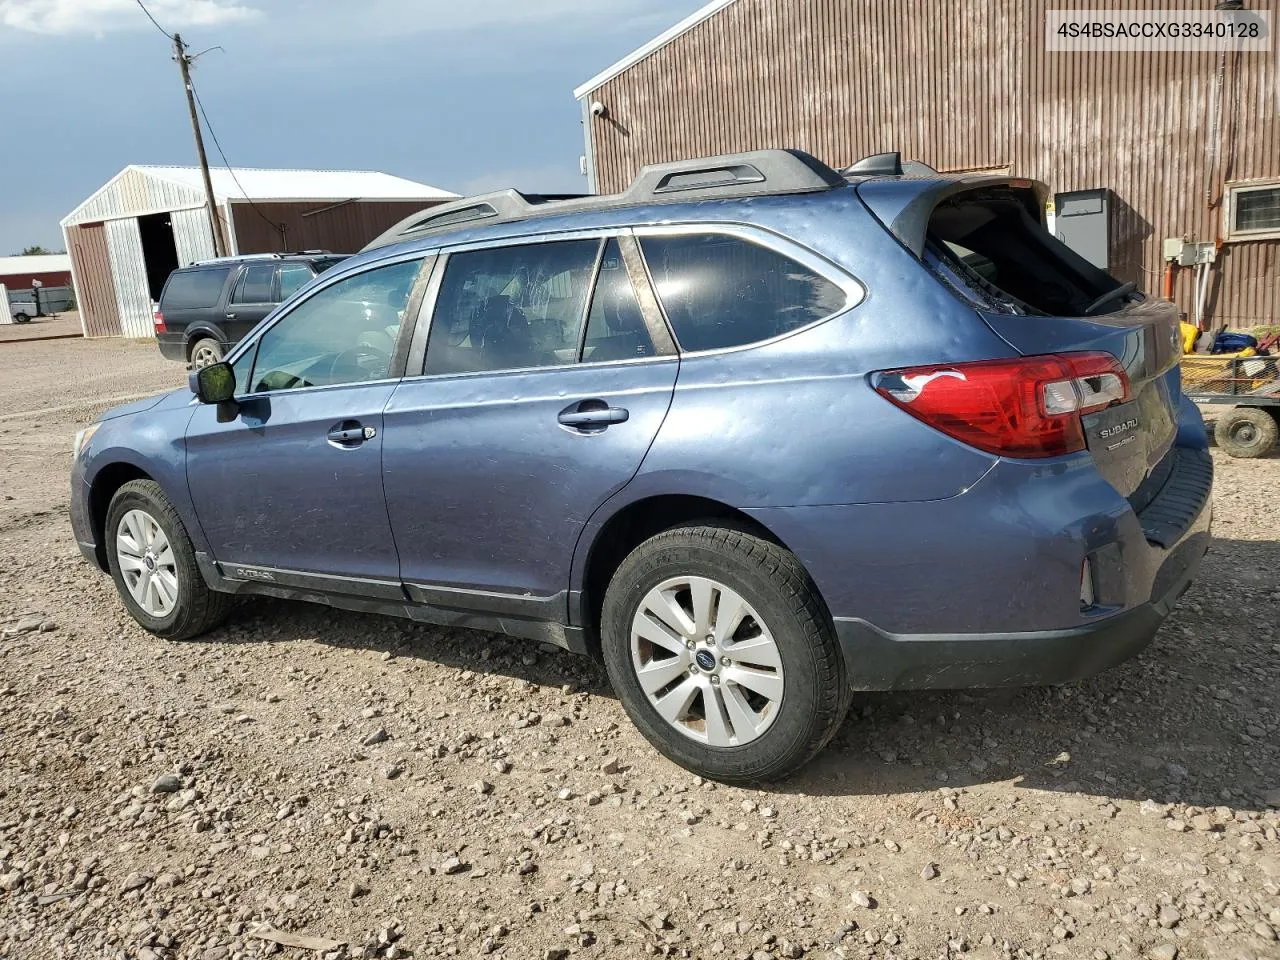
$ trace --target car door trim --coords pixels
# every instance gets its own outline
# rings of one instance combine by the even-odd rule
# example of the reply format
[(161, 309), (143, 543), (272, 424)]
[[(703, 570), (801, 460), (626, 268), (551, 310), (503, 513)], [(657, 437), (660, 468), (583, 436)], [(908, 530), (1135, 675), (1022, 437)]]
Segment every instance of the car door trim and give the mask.
[(412, 286), (402, 318), (388, 371), (390, 378), (398, 380), (405, 375), (417, 329), (421, 319), (421, 311), (434, 275), (439, 257), (433, 253), (425, 257)]
[(618, 237), (621, 256), (640, 307), (643, 321), (654, 345), (656, 357), (676, 356), (679, 352), (673, 332), (662, 308), (634, 231), (629, 230)]
[[(567, 592), (543, 598), (435, 586), (405, 585), (396, 582), (323, 575), (234, 564), (221, 564), (204, 552), (194, 554), (199, 571), (211, 590), (237, 595), (274, 597), (321, 604), (337, 609), (399, 617), (423, 623), (500, 633), (511, 637), (548, 643), (583, 656), (591, 653), (584, 628), (567, 625)], [(222, 567), (231, 572), (255, 572), (272, 576), (272, 580), (229, 577)], [(414, 592), (423, 600), (408, 598)]]
[(243, 583), (260, 584), (305, 590), (311, 590), (380, 599), (404, 601), (405, 596), (403, 587), (398, 581), (392, 581), (313, 573), (247, 564), (217, 561), (217, 571), (222, 580)]

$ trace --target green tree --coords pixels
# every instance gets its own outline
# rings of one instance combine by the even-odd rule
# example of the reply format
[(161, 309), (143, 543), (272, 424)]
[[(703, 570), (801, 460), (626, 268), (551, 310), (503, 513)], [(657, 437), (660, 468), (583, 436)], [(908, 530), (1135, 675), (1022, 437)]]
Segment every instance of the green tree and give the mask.
[(48, 255), (52, 252), (40, 245), (33, 245), (22, 250), (20, 256), (31, 256)]

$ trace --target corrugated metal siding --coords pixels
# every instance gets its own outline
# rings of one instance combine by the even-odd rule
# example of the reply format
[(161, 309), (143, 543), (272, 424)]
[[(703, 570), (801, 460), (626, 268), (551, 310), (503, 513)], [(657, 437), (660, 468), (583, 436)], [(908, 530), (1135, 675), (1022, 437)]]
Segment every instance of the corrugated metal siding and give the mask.
[[(929, 0), (739, 0), (586, 96), (607, 105), (609, 117), (589, 121), (600, 192), (622, 190), (644, 163), (769, 147), (799, 147), (839, 167), (871, 153), (895, 149), (945, 170), (1010, 165), (1013, 173), (1045, 181), (1057, 192), (1109, 186), (1119, 199), (1112, 233), (1114, 272), (1159, 293), (1164, 237), (1214, 240), (1223, 231), (1221, 197), (1224, 181), (1280, 176), (1280, 74), (1276, 54), (1234, 54), (1225, 68), (1220, 159), (1210, 153), (1211, 98), (1219, 53), (1047, 53), (1044, 48), (1045, 0), (959, 0), (945, 5)], [(1208, 304), (1213, 322), (1245, 327), (1280, 320), (1280, 241), (1225, 244)], [(1129, 9), (1206, 8), (1193, 0), (1134, 0)], [(1180, 276), (1176, 299), (1188, 313), (1193, 309), (1190, 271)], [(1090, 9), (1093, 0), (1054, 0), (1052, 8)], [(1249, 3), (1277, 15), (1277, 0)]]
[(179, 266), (186, 266), (195, 261), (216, 256), (206, 207), (199, 207), (190, 209), (174, 211), (170, 217), (178, 258)]
[(190, 207), (206, 203), (204, 193), (172, 181), (149, 175), (136, 168), (128, 167), (62, 220), (64, 226), (131, 215)]
[(112, 219), (105, 223), (109, 259), (115, 286), (117, 308), (122, 335), (132, 338), (154, 337), (153, 314), (142, 246), (137, 218)]
[(65, 234), (72, 262), (78, 307), (85, 337), (119, 336), (121, 329), (104, 223), (65, 227)]
[(394, 224), (412, 214), (437, 204), (426, 201), (358, 201), (346, 203), (302, 202), (259, 202), (254, 205), (232, 201), (231, 208), (237, 252), (243, 254), (324, 249), (339, 253), (354, 253)]

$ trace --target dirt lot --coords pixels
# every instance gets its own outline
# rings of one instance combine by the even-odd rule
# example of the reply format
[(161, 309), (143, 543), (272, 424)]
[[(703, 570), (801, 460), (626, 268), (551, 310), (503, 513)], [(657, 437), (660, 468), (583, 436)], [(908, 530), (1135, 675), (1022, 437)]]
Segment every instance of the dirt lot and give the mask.
[[(0, 851), (0, 958), (217, 958), (267, 956), (592, 958), (596, 957), (1157, 958), (1280, 958), (1280, 635), (1280, 460), (1218, 462), (1216, 545), (1201, 578), (1145, 655), (1099, 678), (1061, 689), (859, 697), (836, 742), (800, 777), (765, 792), (704, 783), (659, 758), (634, 732), (594, 664), (516, 641), (277, 602), (246, 603), (228, 626), (205, 640), (171, 645), (146, 635), (125, 615), (109, 580), (80, 560), (65, 519), (71, 434), (116, 398), (181, 384), (184, 372), (147, 345), (77, 341), (0, 345), (0, 630)], [(320, 938), (315, 952), (272, 944), (274, 930)]]

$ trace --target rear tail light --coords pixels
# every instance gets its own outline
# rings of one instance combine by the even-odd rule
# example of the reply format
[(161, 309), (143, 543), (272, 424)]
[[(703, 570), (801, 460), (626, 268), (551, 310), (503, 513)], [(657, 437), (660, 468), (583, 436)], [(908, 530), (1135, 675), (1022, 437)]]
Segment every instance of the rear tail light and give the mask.
[(873, 385), (879, 393), (912, 416), (962, 442), (996, 455), (1020, 458), (1041, 458), (1073, 453), (1086, 448), (1081, 416), (1130, 399), (1129, 377), (1114, 356), (1107, 353), (1074, 353), (886, 371), (874, 375)]
[(167, 332), (167, 328), (165, 324), (165, 320), (162, 312), (158, 309), (156, 309), (153, 314), (154, 328), (156, 333), (163, 333)]

